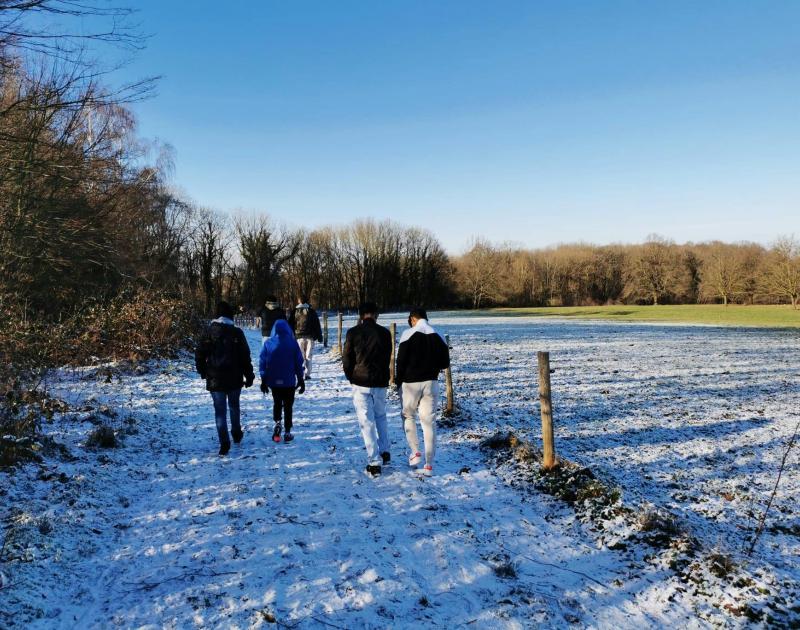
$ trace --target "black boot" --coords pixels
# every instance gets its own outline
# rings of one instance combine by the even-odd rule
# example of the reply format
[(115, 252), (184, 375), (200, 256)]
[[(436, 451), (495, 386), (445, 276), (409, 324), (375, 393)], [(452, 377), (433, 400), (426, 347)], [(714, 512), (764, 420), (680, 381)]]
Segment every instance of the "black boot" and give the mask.
[(227, 455), (230, 450), (230, 442), (225, 442), (220, 445), (219, 456), (223, 456)]

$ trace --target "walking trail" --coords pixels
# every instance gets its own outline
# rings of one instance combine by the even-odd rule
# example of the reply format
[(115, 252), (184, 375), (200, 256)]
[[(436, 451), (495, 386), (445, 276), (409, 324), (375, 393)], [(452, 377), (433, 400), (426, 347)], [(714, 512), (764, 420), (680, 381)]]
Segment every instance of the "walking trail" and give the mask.
[[(396, 397), (388, 403), (393, 462), (378, 479), (365, 476), (365, 455), (346, 381), (333, 354), (323, 351), (315, 356), (315, 375), (295, 404), (295, 442), (273, 444), (270, 406), (255, 386), (242, 392), (244, 439), (226, 458), (218, 458), (211, 401), (188, 358), (106, 383), (86, 374), (63, 375), (50, 389), (76, 405), (91, 387), (90, 400), (124, 410), (138, 420), (121, 448), (97, 453), (81, 449), (78, 436), (85, 440), (86, 424), (78, 421), (59, 438), (82, 456), (58, 466), (71, 480), (49, 492), (33, 486), (31, 500), (46, 507), (54, 529), (49, 557), (19, 577), (10, 594), (21, 611), (39, 607), (41, 617), (33, 627), (292, 627), (296, 628), (471, 627), (478, 628), (588, 625), (633, 627), (698, 624), (692, 612), (673, 602), (658, 575), (630, 575), (618, 555), (597, 547), (561, 506), (509, 487), (491, 472), (467, 431), (441, 429), (434, 477), (422, 479), (409, 470)], [(257, 357), (261, 337), (248, 330), (253, 357)]]

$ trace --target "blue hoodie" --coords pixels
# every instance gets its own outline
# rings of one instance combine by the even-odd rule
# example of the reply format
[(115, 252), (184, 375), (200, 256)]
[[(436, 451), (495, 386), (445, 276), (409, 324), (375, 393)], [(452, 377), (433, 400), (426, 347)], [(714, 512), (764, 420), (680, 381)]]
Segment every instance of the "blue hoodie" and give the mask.
[(304, 369), (303, 357), (298, 344), (286, 320), (277, 320), (273, 327), (271, 336), (265, 342), (260, 354), (259, 370), (261, 377), (269, 387), (295, 387), (299, 379), (303, 379)]

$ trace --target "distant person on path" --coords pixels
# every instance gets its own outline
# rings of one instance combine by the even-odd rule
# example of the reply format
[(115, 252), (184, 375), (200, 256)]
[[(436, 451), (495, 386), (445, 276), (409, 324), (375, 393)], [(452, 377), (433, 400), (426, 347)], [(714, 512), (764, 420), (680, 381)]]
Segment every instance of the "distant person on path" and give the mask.
[(286, 320), (280, 319), (274, 323), (273, 333), (264, 343), (260, 354), (259, 369), (261, 380), (260, 390), (266, 395), (272, 389), (273, 405), (273, 418), (274, 422), (273, 441), (277, 443), (281, 442), (282, 424), (282, 416), (284, 431), (283, 438), (286, 443), (293, 441), (293, 407), (296, 389), (301, 395), (305, 390), (303, 356)]
[(381, 465), (387, 465), (390, 461), (390, 447), (385, 407), (386, 403), (386, 394), (389, 383), (391, 355), (391, 335), (387, 329), (377, 324), (378, 309), (375, 303), (365, 302), (359, 308), (360, 321), (358, 325), (348, 330), (343, 348), (342, 361), (343, 370), (352, 387), (354, 405), (367, 453), (368, 463), (366, 471), (370, 476), (381, 475)]
[(445, 339), (429, 325), (426, 311), (421, 308), (413, 308), (408, 319), (410, 328), (403, 333), (400, 339), (397, 356), (396, 383), (400, 390), (405, 433), (410, 450), (409, 465), (415, 468), (421, 460), (415, 417), (418, 413), (423, 432), (425, 460), (422, 474), (432, 476), (436, 442), (436, 416), (439, 398), (439, 390), (438, 377), (440, 372), (449, 366), (449, 350)]
[(242, 386), (249, 387), (254, 383), (254, 373), (248, 343), (242, 330), (234, 325), (233, 318), (234, 314), (232, 306), (224, 301), (217, 304), (216, 317), (197, 343), (195, 358), (197, 371), (206, 381), (206, 387), (212, 396), (215, 413), (215, 419), (220, 445), (219, 455), (224, 456), (230, 451), (230, 440), (227, 424), (227, 410), (230, 409), (231, 431), (234, 443), (240, 443), (243, 437), (240, 421), (240, 394)]
[(285, 311), (279, 303), (276, 296), (272, 295), (267, 295), (265, 299), (265, 305), (258, 311), (259, 324), (261, 329), (262, 339), (262, 346), (271, 335), (275, 322), (280, 319), (286, 319)]
[(315, 340), (322, 342), (322, 332), (320, 322), (317, 313), (310, 305), (307, 296), (299, 296), (298, 303), (290, 317), (289, 323), (303, 355), (305, 370), (305, 379), (310, 379), (312, 371), (312, 359)]

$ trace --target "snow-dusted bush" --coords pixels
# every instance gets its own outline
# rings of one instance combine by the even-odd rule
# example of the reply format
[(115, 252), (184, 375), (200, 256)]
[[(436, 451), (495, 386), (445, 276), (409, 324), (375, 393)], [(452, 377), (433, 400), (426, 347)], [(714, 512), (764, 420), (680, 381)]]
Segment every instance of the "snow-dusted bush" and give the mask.
[(21, 316), (21, 311), (12, 305), (0, 302), (0, 314), (5, 324), (0, 331), (0, 445), (0, 466), (35, 458), (36, 441), (40, 420), (53, 417), (54, 411), (65, 411), (63, 402), (50, 398), (41, 386), (43, 376), (49, 368), (65, 365), (85, 365), (107, 360), (120, 360), (138, 362), (157, 357), (171, 356), (179, 349), (190, 344), (198, 323), (189, 307), (182, 301), (157, 292), (139, 289), (124, 292), (109, 301), (87, 302), (73, 315), (58, 322)]

